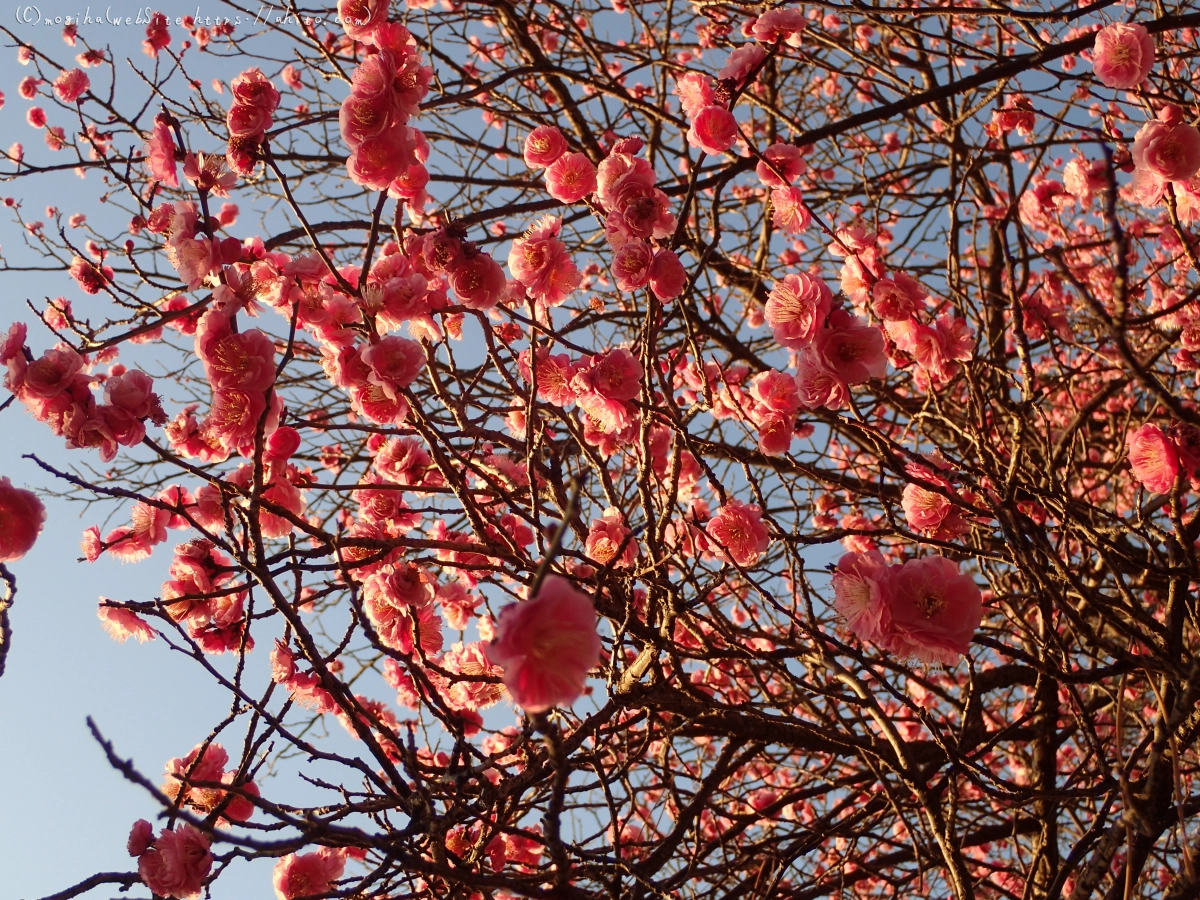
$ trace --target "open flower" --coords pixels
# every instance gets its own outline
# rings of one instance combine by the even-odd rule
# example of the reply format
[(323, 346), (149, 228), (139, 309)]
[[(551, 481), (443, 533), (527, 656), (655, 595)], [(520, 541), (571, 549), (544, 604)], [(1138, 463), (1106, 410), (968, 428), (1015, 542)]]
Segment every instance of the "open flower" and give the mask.
[(541, 713), (560, 705), (569, 705), (583, 692), (588, 671), (599, 662), (602, 645), (596, 630), (597, 619), (592, 601), (565, 578), (550, 574), (532, 599), (505, 607), (496, 624), (496, 638), (487, 649), (489, 659), (503, 668), (505, 684), (514, 700), (529, 713)]

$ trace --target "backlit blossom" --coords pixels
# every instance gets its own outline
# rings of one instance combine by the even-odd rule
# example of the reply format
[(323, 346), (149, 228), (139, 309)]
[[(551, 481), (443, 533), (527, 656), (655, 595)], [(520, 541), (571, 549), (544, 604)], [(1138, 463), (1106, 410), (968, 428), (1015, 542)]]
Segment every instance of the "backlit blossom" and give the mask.
[(540, 126), (532, 131), (527, 137), (524, 144), (523, 157), (526, 164), (529, 168), (544, 168), (549, 166), (564, 154), (568, 148), (567, 142), (559, 129), (553, 126)]
[(1138, 169), (1144, 169), (1167, 181), (1183, 181), (1192, 177), (1200, 168), (1200, 133), (1195, 126), (1184, 124), (1166, 124), (1161, 121), (1149, 121), (1137, 132), (1132, 149), (1133, 160)]
[(1141, 84), (1153, 68), (1155, 61), (1155, 41), (1143, 25), (1131, 23), (1114, 23), (1103, 28), (1097, 33), (1092, 53), (1094, 72), (1103, 84), (1111, 88), (1130, 90)]
[(832, 308), (832, 293), (824, 281), (805, 272), (788, 275), (775, 284), (769, 295), (765, 310), (766, 321), (771, 326), (776, 341), (786, 347), (793, 349), (801, 349), (811, 344)]
[(1172, 491), (1180, 468), (1179, 454), (1175, 445), (1158, 425), (1144, 424), (1129, 435), (1127, 441), (1130, 466), (1134, 476), (1152, 493), (1167, 494)]
[(556, 199), (565, 203), (571, 203), (581, 200), (596, 189), (596, 168), (584, 153), (566, 153), (561, 156), (546, 169), (545, 176), (547, 192)]
[(688, 144), (708, 154), (714, 155), (722, 153), (732, 147), (740, 133), (734, 116), (730, 111), (718, 106), (710, 105), (699, 110), (693, 118), (687, 136)]
[(179, 823), (174, 830), (164, 830), (154, 844), (139, 856), (138, 874), (155, 895), (183, 900), (199, 897), (213, 862), (213, 857), (209, 851), (210, 841), (205, 835), (189, 824)]
[(849, 553), (840, 558), (832, 578), (835, 608), (855, 635), (864, 642), (877, 642), (891, 630), (889, 568), (881, 554), (877, 550), (863, 553)]
[(769, 535), (767, 527), (761, 522), (761, 511), (758, 506), (745, 504), (731, 498), (706, 525), (707, 533), (724, 557), (742, 567), (750, 567), (756, 564), (769, 546)]
[(941, 556), (930, 556), (909, 561), (893, 572), (890, 579), (891, 597), (891, 633), (883, 636), (879, 643), (885, 649), (902, 656), (911, 656), (927, 663), (954, 664), (969, 648), (972, 639), (981, 622), (983, 610), (981, 592), (969, 575), (961, 574), (953, 561)]
[(107, 633), (116, 641), (122, 643), (132, 637), (143, 643), (156, 637), (154, 630), (149, 624), (134, 612), (117, 607), (106, 605), (102, 598), (98, 608), (98, 616)]
[(54, 81), (54, 89), (59, 99), (68, 104), (75, 103), (90, 87), (90, 78), (80, 69), (74, 69), (64, 72)]
[(46, 510), (40, 499), (30, 491), (14, 487), (7, 477), (0, 477), (0, 563), (13, 562), (22, 558), (34, 545), (43, 527), (46, 517)]
[(279, 860), (274, 869), (273, 884), (278, 900), (294, 900), (298, 898), (327, 894), (333, 887), (333, 883), (342, 876), (345, 866), (345, 856), (343, 851), (325, 846), (314, 852), (305, 854), (290, 854)]
[(496, 624), (496, 639), (487, 647), (487, 657), (504, 669), (504, 682), (515, 702), (529, 713), (543, 713), (556, 706), (568, 706), (583, 692), (588, 671), (599, 662), (602, 644), (596, 630), (597, 618), (592, 601), (566, 578), (549, 574), (533, 598), (505, 607)]

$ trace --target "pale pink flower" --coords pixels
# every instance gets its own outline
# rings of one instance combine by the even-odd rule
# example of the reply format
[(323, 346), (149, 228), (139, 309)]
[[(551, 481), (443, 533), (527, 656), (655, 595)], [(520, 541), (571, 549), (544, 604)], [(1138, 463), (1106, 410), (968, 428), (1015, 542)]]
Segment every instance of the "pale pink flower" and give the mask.
[(767, 323), (772, 327), (775, 340), (782, 345), (791, 349), (802, 349), (811, 344), (832, 308), (832, 293), (823, 280), (802, 272), (786, 276), (774, 286), (769, 295), (764, 311)]
[(764, 185), (771, 187), (779, 187), (791, 183), (806, 170), (807, 165), (801, 156), (799, 147), (792, 144), (777, 142), (763, 152), (763, 156), (769, 163), (761, 161), (757, 163), (756, 174)]
[(730, 111), (715, 105), (710, 105), (699, 110), (693, 118), (687, 136), (688, 144), (708, 154), (715, 155), (722, 153), (732, 147), (740, 133), (735, 117)]
[(0, 477), (0, 563), (14, 562), (22, 558), (34, 545), (43, 527), (46, 517), (46, 510), (39, 498), (30, 491), (14, 487), (8, 477)]
[(565, 203), (571, 203), (581, 200), (596, 189), (596, 168), (584, 153), (576, 152), (563, 154), (546, 169), (545, 176), (547, 192), (554, 198)]
[(768, 52), (758, 43), (748, 43), (740, 46), (731, 53), (724, 67), (719, 71), (717, 76), (718, 80), (732, 79), (738, 88), (742, 87), (749, 76), (766, 58)]
[(603, 645), (597, 631), (597, 616), (591, 599), (564, 577), (549, 574), (533, 598), (504, 608), (496, 625), (496, 640), (486, 649), (489, 660), (503, 667), (505, 684), (515, 702), (532, 714), (543, 713), (556, 706), (569, 706), (584, 690), (588, 671), (598, 665)]
[(771, 195), (772, 220), (773, 224), (790, 234), (803, 232), (811, 225), (811, 215), (804, 200), (802, 192), (793, 185), (772, 188)]
[(674, 251), (665, 248), (656, 252), (649, 268), (649, 283), (652, 291), (658, 299), (665, 302), (674, 299), (683, 293), (688, 281), (688, 274), (682, 262)]
[(876, 549), (863, 553), (849, 553), (841, 557), (832, 578), (835, 610), (845, 619), (851, 631), (862, 641), (878, 642), (891, 630), (889, 568), (881, 554)]
[(135, 612), (115, 606), (109, 606), (102, 597), (97, 612), (100, 622), (113, 640), (119, 643), (124, 643), (132, 637), (137, 638), (139, 644), (154, 640), (155, 632), (146, 621)]
[(614, 251), (612, 268), (618, 290), (623, 291), (633, 291), (644, 287), (649, 283), (651, 262), (654, 258), (654, 251), (648, 242), (636, 239), (627, 241)]
[(1104, 160), (1097, 160), (1089, 162), (1085, 159), (1077, 157), (1068, 162), (1063, 171), (1063, 184), (1067, 191), (1078, 199), (1083, 207), (1090, 205), (1092, 198), (1108, 188), (1107, 168)]
[(1123, 23), (1114, 23), (1103, 28), (1097, 33), (1092, 53), (1094, 72), (1103, 84), (1111, 88), (1130, 90), (1141, 84), (1153, 68), (1155, 61), (1155, 41), (1145, 27), (1139, 24)]
[(1158, 425), (1144, 424), (1129, 435), (1127, 441), (1130, 465), (1134, 476), (1151, 492), (1168, 495), (1173, 489), (1181, 466), (1176, 445)]
[(912, 656), (926, 663), (954, 664), (969, 648), (972, 639), (982, 620), (983, 610), (981, 593), (971, 576), (960, 573), (955, 562), (940, 556), (932, 556), (909, 561), (891, 574), (891, 630), (879, 642), (881, 647), (899, 655)]
[(535, 169), (548, 167), (563, 155), (569, 149), (565, 138), (557, 127), (551, 126), (539, 126), (528, 135), (525, 141), (523, 153), (523, 159), (528, 167)]
[(791, 415), (800, 408), (796, 382), (794, 378), (776, 370), (768, 370), (757, 374), (751, 384), (751, 395), (771, 411)]
[(872, 309), (879, 318), (885, 321), (903, 321), (909, 319), (920, 309), (927, 294), (920, 283), (901, 272), (897, 272), (890, 278), (882, 278), (875, 282), (871, 290), (872, 298)]
[(773, 44), (781, 40), (794, 47), (800, 46), (800, 35), (807, 25), (802, 10), (795, 8), (779, 7), (768, 11), (755, 20), (750, 31), (756, 39), (767, 44)]
[(675, 91), (679, 98), (684, 112), (689, 118), (694, 118), (699, 111), (708, 106), (715, 105), (715, 100), (711, 77), (701, 72), (689, 72), (677, 78)]
[(315, 852), (304, 854), (290, 854), (279, 860), (274, 869), (273, 886), (279, 900), (296, 900), (300, 898), (326, 894), (334, 888), (333, 883), (342, 876), (345, 866), (345, 855), (342, 850), (324, 847)]
[(602, 565), (611, 565), (616, 568), (626, 568), (632, 566), (637, 555), (638, 547), (620, 512), (614, 508), (608, 508), (601, 518), (592, 521), (585, 545), (585, 551), (588, 557)]
[(834, 410), (842, 408), (846, 405), (849, 397), (849, 391), (847, 383), (827, 365), (819, 354), (808, 348), (802, 353), (798, 362), (796, 378), (798, 398), (802, 407), (808, 409), (823, 407)]
[(742, 567), (748, 568), (756, 564), (769, 546), (769, 535), (767, 527), (761, 522), (761, 509), (755, 505), (748, 505), (731, 498), (707, 524), (706, 529), (708, 535), (726, 559)]
[(80, 69), (76, 68), (69, 71), (64, 71), (54, 82), (54, 90), (58, 97), (65, 103), (75, 103), (90, 87), (90, 78)]
[(209, 852), (210, 840), (190, 824), (180, 823), (175, 830), (164, 830), (151, 848), (140, 854), (138, 870), (142, 880), (155, 895), (183, 900), (200, 897), (204, 880), (208, 875), (214, 860)]
[(1132, 150), (1133, 161), (1138, 169), (1145, 169), (1167, 181), (1184, 181), (1192, 177), (1200, 168), (1200, 132), (1194, 126), (1183, 124), (1166, 124), (1161, 121), (1149, 121), (1136, 134)]

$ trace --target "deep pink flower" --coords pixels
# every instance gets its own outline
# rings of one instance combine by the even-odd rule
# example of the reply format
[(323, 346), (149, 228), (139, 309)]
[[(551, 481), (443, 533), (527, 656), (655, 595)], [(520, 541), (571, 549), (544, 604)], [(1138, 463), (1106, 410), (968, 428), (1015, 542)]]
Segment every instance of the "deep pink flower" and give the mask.
[(919, 282), (901, 272), (897, 272), (890, 278), (880, 278), (872, 288), (872, 311), (884, 321), (903, 321), (909, 319), (920, 309), (927, 294)]
[(231, 91), (235, 104), (258, 107), (270, 114), (277, 108), (280, 100), (280, 94), (273, 84), (262, 72), (259, 68), (255, 67), (243, 71), (230, 82)]
[(131, 857), (139, 857), (148, 850), (153, 843), (153, 827), (149, 821), (142, 819), (136, 821), (132, 827), (127, 843), (127, 851)]
[(1146, 170), (1167, 181), (1184, 181), (1192, 177), (1200, 168), (1200, 132), (1194, 126), (1183, 124), (1166, 124), (1161, 121), (1149, 121), (1137, 132), (1132, 149), (1133, 160), (1137, 168)]
[(536, 169), (548, 167), (564, 154), (568, 148), (566, 140), (559, 129), (553, 126), (540, 126), (532, 131), (527, 137), (524, 144), (523, 157), (527, 167)]
[(462, 259), (451, 268), (449, 275), (449, 285), (461, 303), (471, 309), (484, 310), (490, 309), (497, 305), (504, 295), (507, 285), (502, 266), (486, 253), (478, 252), (472, 257)]
[(563, 154), (546, 169), (545, 176), (547, 192), (554, 198), (565, 203), (571, 203), (581, 200), (597, 188), (596, 168), (584, 153), (576, 152)]
[(618, 291), (632, 291), (644, 287), (649, 283), (651, 262), (654, 258), (654, 251), (650, 244), (641, 240), (629, 240), (616, 249), (613, 256), (612, 270), (615, 277)]
[(0, 563), (13, 562), (22, 558), (34, 545), (43, 527), (46, 517), (46, 510), (39, 498), (30, 491), (14, 487), (7, 477), (0, 477)]
[(1127, 442), (1130, 465), (1134, 475), (1149, 491), (1166, 495), (1172, 491), (1180, 468), (1179, 454), (1175, 444), (1158, 425), (1144, 424), (1128, 436)]
[(1155, 41), (1145, 27), (1139, 24), (1115, 23), (1103, 28), (1097, 33), (1092, 53), (1094, 72), (1103, 84), (1111, 88), (1130, 90), (1141, 84), (1153, 68), (1155, 61)]
[(68, 104), (76, 102), (90, 87), (90, 79), (82, 70), (77, 68), (69, 71), (65, 71), (54, 81), (54, 89), (59, 99)]
[(561, 227), (561, 220), (547, 215), (522, 237), (514, 240), (508, 259), (509, 269), (514, 278), (526, 287), (531, 296), (545, 306), (556, 306), (565, 301), (566, 297), (578, 287), (582, 279), (564, 244), (557, 240)]
[(206, 836), (189, 824), (181, 823), (173, 830), (164, 830), (152, 847), (140, 855), (138, 868), (141, 879), (156, 895), (184, 900), (199, 897), (213, 861), (209, 848), (210, 842)]
[(597, 617), (592, 601), (564, 577), (549, 574), (533, 598), (505, 607), (496, 624), (496, 639), (487, 649), (488, 659), (504, 668), (504, 682), (515, 702), (529, 713), (543, 713), (556, 706), (569, 706), (584, 690), (588, 671), (598, 664), (603, 644), (597, 632)]
[(246, 392), (261, 392), (270, 387), (275, 379), (275, 348), (273, 340), (257, 328), (237, 333), (233, 331), (231, 316), (223, 310), (212, 309), (200, 320), (195, 339), (196, 353), (204, 365), (206, 375), (213, 388), (219, 390), (235, 388)]
[(596, 356), (575, 370), (573, 387), (580, 392), (591, 392), (612, 400), (631, 400), (637, 397), (641, 390), (641, 382), (644, 372), (641, 362), (628, 349), (618, 348)]
[(656, 252), (649, 268), (649, 282), (651, 290), (660, 301), (671, 301), (682, 294), (688, 280), (688, 274), (682, 262), (673, 250), (665, 248)]
[(728, 110), (712, 104), (699, 110), (693, 118), (687, 136), (688, 144), (710, 155), (720, 154), (732, 147), (740, 134), (735, 116)]
[(361, 359), (371, 370), (368, 376), (370, 383), (378, 386), (389, 398), (394, 399), (414, 381), (426, 364), (426, 356), (420, 344), (414, 341), (396, 336), (387, 336), (361, 350)]
[(853, 633), (863, 642), (879, 642), (891, 629), (890, 605), (891, 601), (889, 568), (881, 554), (873, 550), (863, 553), (849, 553), (840, 558), (832, 580), (835, 607)]
[(890, 576), (892, 633), (879, 640), (880, 646), (896, 654), (915, 657), (924, 662), (952, 665), (968, 650), (972, 639), (982, 620), (983, 610), (981, 592), (971, 577), (960, 573), (955, 562), (940, 556), (931, 556), (908, 561)]
[(769, 546), (769, 535), (767, 527), (761, 522), (761, 509), (755, 505), (748, 505), (731, 498), (707, 524), (706, 529), (709, 536), (726, 559), (746, 568), (755, 565)]

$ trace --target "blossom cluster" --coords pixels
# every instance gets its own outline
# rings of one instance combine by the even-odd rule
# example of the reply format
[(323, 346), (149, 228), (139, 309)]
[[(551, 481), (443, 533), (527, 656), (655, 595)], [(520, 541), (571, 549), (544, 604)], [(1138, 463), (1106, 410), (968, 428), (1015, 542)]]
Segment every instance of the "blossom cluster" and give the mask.
[(982, 619), (983, 609), (981, 593), (971, 576), (960, 573), (958, 565), (943, 556), (929, 556), (909, 560), (900, 565), (888, 565), (878, 550), (862, 553), (849, 553), (840, 558), (833, 576), (834, 606), (856, 636), (900, 657), (912, 657), (926, 663), (954, 664), (967, 650)]

